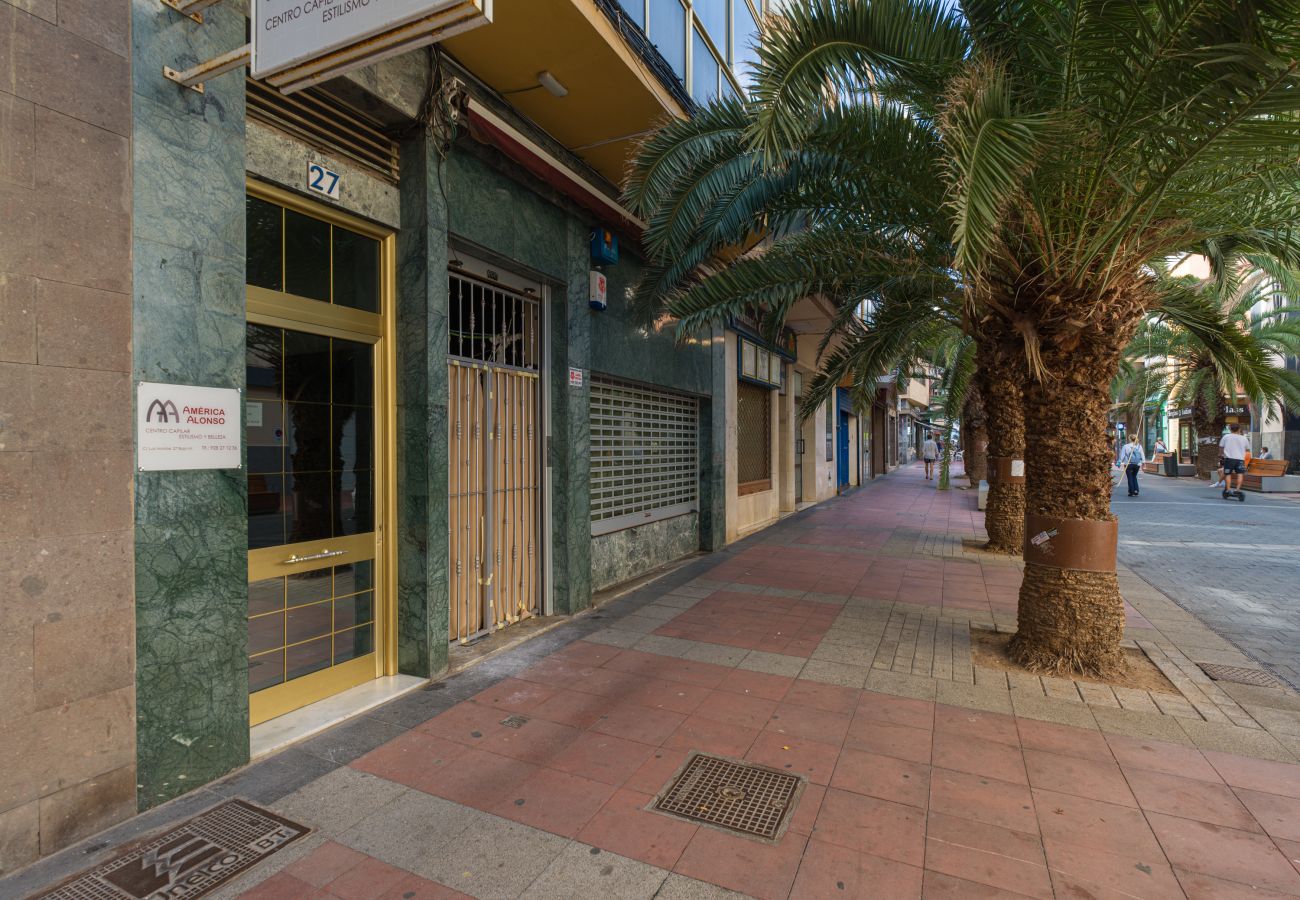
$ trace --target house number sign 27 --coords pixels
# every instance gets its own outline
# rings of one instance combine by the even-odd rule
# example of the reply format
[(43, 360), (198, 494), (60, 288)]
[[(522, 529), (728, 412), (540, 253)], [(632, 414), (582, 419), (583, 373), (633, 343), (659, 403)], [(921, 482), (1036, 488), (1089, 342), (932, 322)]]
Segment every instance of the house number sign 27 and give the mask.
[(310, 190), (336, 200), (340, 199), (340, 177), (338, 173), (332, 171), (317, 163), (308, 163), (308, 186)]

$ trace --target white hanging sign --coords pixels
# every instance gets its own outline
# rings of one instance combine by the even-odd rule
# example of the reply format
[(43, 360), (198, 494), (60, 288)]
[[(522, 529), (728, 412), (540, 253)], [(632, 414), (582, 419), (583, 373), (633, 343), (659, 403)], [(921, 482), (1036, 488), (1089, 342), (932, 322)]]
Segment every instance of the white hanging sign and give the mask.
[(241, 396), (239, 390), (198, 386), (139, 382), (137, 394), (137, 461), (140, 471), (156, 471), (202, 469), (233, 469), (241, 467)]
[(259, 79), (352, 45), (399, 26), (443, 12), (469, 6), (476, 14), (481, 7), (465, 0), (253, 0), (251, 14), (251, 76)]

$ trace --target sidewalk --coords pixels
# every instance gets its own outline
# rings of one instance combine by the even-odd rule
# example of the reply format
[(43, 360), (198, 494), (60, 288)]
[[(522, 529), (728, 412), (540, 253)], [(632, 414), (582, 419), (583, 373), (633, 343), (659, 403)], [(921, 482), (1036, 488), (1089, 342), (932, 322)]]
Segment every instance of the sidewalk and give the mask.
[[(953, 897), (1300, 897), (1300, 738), (1252, 715), (1193, 665), (1203, 651), (1234, 662), (1233, 649), (1132, 573), (1120, 573), (1129, 607), (1129, 632), (1178, 688), (1176, 696), (1004, 673), (974, 664), (970, 628), (1013, 628), (1019, 565), (966, 549), (983, 527), (970, 490), (939, 493), (911, 467), (853, 493), (806, 511), (524, 644), (185, 797), (0, 883), (0, 896), (23, 895), (108, 858), (115, 846), (237, 795), (313, 831), (207, 896), (271, 898), (698, 898)], [(647, 809), (695, 751), (754, 763), (801, 779), (776, 841), (745, 837)]]

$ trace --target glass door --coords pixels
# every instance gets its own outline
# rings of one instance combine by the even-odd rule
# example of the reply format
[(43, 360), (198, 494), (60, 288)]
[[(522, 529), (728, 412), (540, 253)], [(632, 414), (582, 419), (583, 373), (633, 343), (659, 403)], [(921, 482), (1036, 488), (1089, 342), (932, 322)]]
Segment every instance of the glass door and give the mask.
[(354, 225), (332, 211), (319, 211), (264, 187), (248, 201), (248, 321), (246, 333), (246, 436), (248, 503), (248, 664), (251, 724), (256, 724), (390, 672), (392, 627), (381, 539), (386, 492), (385, 381), (384, 308), (386, 240), (346, 226)]

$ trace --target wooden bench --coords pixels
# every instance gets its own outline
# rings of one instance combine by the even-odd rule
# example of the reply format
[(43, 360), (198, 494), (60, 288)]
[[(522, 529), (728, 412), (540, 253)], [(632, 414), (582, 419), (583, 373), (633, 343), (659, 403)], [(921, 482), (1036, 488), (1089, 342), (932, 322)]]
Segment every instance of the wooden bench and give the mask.
[(1167, 454), (1160, 452), (1156, 452), (1151, 460), (1144, 462), (1141, 467), (1141, 471), (1146, 474), (1164, 474), (1164, 459)]
[(1264, 478), (1285, 478), (1289, 462), (1285, 459), (1267, 460), (1253, 459), (1248, 463), (1246, 472), (1242, 480), (1242, 488), (1255, 491), (1264, 491), (1266, 486)]

